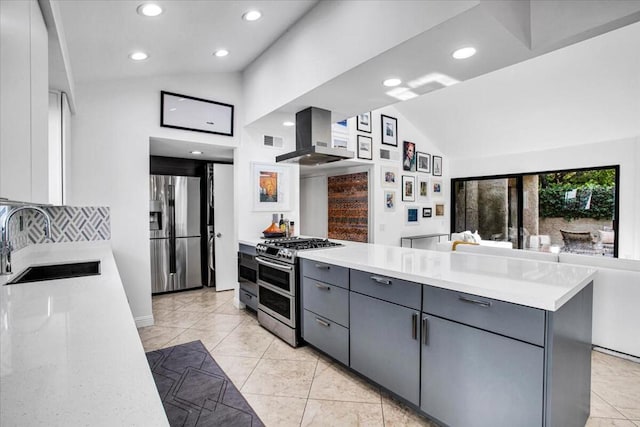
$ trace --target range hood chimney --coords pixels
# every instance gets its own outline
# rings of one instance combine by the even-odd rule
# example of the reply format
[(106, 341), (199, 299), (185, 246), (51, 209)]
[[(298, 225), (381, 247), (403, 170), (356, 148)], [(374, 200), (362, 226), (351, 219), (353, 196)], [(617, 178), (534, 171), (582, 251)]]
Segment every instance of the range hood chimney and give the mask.
[(296, 150), (276, 157), (276, 162), (286, 162), (309, 166), (328, 163), (353, 158), (355, 153), (342, 148), (332, 148), (331, 145), (331, 112), (327, 110), (314, 107), (310, 107), (296, 113)]

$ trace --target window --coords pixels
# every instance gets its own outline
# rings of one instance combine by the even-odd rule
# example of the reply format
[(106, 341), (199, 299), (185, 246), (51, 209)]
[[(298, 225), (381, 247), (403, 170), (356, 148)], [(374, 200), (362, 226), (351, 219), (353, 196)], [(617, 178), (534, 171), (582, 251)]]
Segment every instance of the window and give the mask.
[(617, 257), (619, 173), (619, 166), (602, 167), (483, 177), (452, 179), (452, 232), (478, 231), (483, 240), (510, 241), (514, 248), (543, 251), (555, 251)]

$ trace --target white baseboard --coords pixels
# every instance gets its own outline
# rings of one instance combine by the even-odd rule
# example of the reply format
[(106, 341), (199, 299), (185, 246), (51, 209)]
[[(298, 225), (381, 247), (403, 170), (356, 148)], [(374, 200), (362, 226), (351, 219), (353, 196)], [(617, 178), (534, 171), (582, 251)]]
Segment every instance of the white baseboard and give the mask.
[(135, 318), (135, 323), (137, 328), (145, 327), (154, 325), (154, 320), (153, 315), (149, 315), (147, 316), (143, 316)]
[(600, 347), (594, 345), (593, 350), (610, 355), (629, 360), (638, 363), (640, 363), (640, 358), (625, 353), (621, 353), (616, 351)]

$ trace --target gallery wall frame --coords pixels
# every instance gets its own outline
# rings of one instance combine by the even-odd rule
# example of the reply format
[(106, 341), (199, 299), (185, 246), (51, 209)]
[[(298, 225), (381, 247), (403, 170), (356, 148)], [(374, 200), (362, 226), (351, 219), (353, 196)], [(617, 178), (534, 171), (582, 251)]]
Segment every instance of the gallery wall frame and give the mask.
[(397, 125), (397, 120), (396, 118), (384, 115), (381, 115), (381, 140), (382, 144), (389, 145), (397, 147), (398, 143), (397, 132), (398, 132)]
[(406, 206), (405, 209), (405, 224), (408, 225), (418, 225), (419, 223), (419, 207), (415, 206)]
[(252, 162), (252, 173), (253, 211), (286, 211), (290, 210), (290, 198), (291, 192), (290, 171), (290, 167), (286, 165)]
[(398, 172), (398, 168), (389, 166), (382, 165), (380, 168), (381, 170), (381, 186), (384, 188), (397, 188), (400, 181)]
[(432, 172), (434, 176), (442, 176), (442, 157), (433, 155), (435, 156), (432, 156), (433, 160), (433, 163)]
[(170, 128), (200, 132), (228, 136), (233, 136), (234, 120), (234, 105), (219, 102), (165, 91), (161, 91), (161, 99), (160, 126)]
[(406, 201), (415, 202), (415, 176), (403, 175), (402, 178), (402, 201)]
[(360, 114), (356, 117), (356, 121), (357, 125), (356, 127), (357, 131), (360, 131), (370, 133), (372, 132), (371, 117), (371, 112), (368, 112)]
[(369, 136), (361, 135), (357, 135), (357, 158), (362, 159), (372, 160), (372, 138)]
[(403, 141), (403, 160), (402, 162), (403, 166), (403, 170), (407, 171), (416, 172), (416, 153), (415, 149), (416, 145), (414, 142), (407, 141)]
[(422, 217), (425, 218), (431, 218), (432, 216), (432, 208), (430, 207), (423, 207), (422, 210)]
[(425, 176), (417, 176), (417, 193), (419, 201), (427, 201), (430, 197), (430, 185), (429, 178)]
[(441, 199), (444, 195), (444, 191), (443, 183), (442, 179), (435, 179), (435, 178), (431, 180), (431, 196), (436, 199)]
[(431, 169), (431, 155), (427, 153), (421, 152), (416, 152), (416, 163), (417, 171), (419, 172), (430, 173)]
[(395, 211), (396, 203), (396, 193), (395, 191), (391, 191), (385, 190), (384, 193), (384, 201), (385, 205), (384, 207), (384, 211), (389, 212), (393, 212)]

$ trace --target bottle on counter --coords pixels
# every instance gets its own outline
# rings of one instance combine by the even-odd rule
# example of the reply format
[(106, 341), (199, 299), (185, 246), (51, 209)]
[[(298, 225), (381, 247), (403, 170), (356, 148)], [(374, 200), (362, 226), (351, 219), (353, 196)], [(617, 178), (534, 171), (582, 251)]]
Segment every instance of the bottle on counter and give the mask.
[(283, 215), (284, 214), (280, 214), (279, 227), (281, 232), (285, 232), (286, 231), (285, 226)]
[(295, 232), (294, 221), (290, 221), (289, 226), (289, 235), (290, 237), (294, 237), (295, 236)]

